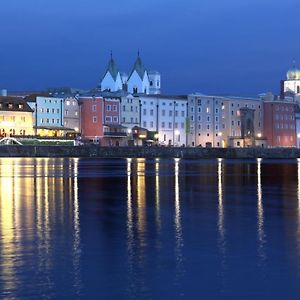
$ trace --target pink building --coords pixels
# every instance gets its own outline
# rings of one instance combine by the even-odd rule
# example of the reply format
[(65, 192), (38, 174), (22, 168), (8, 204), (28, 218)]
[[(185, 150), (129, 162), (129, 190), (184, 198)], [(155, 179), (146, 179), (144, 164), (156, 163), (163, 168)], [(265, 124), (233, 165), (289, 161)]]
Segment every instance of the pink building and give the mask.
[(295, 110), (295, 105), (294, 103), (281, 100), (275, 100), (271, 101), (264, 101), (264, 134), (267, 139), (268, 145), (274, 147), (296, 147), (296, 133)]
[(120, 125), (120, 100), (112, 98), (105, 98), (98, 96), (84, 96), (79, 99), (81, 110), (81, 133), (83, 138), (95, 143), (99, 144), (102, 146), (118, 146), (127, 145), (127, 128)]

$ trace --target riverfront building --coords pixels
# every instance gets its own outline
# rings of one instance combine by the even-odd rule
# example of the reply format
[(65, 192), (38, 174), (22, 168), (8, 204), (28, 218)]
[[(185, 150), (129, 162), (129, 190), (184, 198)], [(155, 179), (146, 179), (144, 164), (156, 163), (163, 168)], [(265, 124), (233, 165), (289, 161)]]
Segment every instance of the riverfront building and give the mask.
[(18, 136), (33, 135), (33, 111), (24, 99), (19, 97), (0, 96), (0, 133), (1, 137)]
[(45, 136), (65, 136), (65, 131), (63, 119), (64, 115), (64, 99), (61, 97), (53, 97), (48, 94), (33, 94), (25, 97), (25, 99), (34, 112), (34, 127), (36, 135)]
[(103, 97), (99, 95), (86, 95), (79, 98), (81, 109), (81, 133), (83, 138), (103, 146), (123, 146), (127, 144), (127, 128), (120, 124), (120, 99), (111, 96), (109, 97)]
[(295, 102), (282, 99), (271, 96), (273, 95), (268, 95), (264, 100), (264, 133), (267, 139), (269, 146), (274, 147), (294, 147), (297, 145), (296, 130), (296, 121), (295, 114), (297, 107)]
[(237, 147), (260, 146), (266, 146), (266, 142), (263, 138), (263, 107), (261, 99), (230, 97), (210, 96), (199, 94), (192, 94), (188, 96), (188, 114), (189, 122), (188, 145), (202, 147)]
[(177, 146), (187, 145), (187, 137), (186, 133), (187, 129), (187, 97), (183, 96), (174, 96), (152, 95), (141, 95), (139, 97), (141, 105), (141, 127), (157, 134), (157, 139), (159, 144), (167, 146), (170, 145)]
[(64, 110), (63, 122), (66, 132), (67, 130), (71, 133), (73, 132), (75, 133), (79, 133), (80, 131), (80, 109), (78, 101), (75, 97), (71, 96), (67, 96), (64, 100), (64, 106), (63, 104)]

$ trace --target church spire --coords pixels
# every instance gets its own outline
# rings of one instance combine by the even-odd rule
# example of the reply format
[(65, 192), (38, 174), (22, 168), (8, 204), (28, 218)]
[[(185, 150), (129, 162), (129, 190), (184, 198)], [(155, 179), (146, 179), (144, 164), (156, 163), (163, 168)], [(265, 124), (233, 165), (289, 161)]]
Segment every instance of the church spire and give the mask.
[(118, 68), (113, 58), (113, 54), (111, 49), (110, 54), (110, 59), (107, 66), (106, 70), (104, 74), (104, 77), (109, 72), (115, 81), (119, 72)]

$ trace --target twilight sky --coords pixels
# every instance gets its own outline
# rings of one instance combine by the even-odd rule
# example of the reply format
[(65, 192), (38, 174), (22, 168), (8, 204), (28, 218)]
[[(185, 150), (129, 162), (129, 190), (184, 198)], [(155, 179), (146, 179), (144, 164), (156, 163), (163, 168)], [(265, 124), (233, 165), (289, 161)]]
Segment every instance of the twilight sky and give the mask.
[(161, 71), (162, 76), (162, 86), (164, 94), (180, 94), (198, 92), (211, 94), (254, 95), (262, 92), (271, 91), (278, 93), (280, 79), (284, 78), (294, 59), (300, 69), (300, 25), (299, 20), (300, 0), (132, 0), (0, 0), (0, 88), (6, 88), (10, 90), (37, 90), (55, 86), (68, 86), (86, 89), (95, 87), (104, 72), (111, 50), (120, 70), (129, 73), (136, 58), (138, 48), (140, 49), (142, 60), (148, 69)]

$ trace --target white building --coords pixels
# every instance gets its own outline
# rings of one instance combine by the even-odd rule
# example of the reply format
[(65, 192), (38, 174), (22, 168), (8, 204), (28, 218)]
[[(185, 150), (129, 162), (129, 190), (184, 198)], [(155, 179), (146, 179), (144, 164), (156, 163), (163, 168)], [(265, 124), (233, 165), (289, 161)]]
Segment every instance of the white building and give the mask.
[(300, 95), (300, 70), (293, 68), (287, 72), (287, 80), (284, 81), (284, 93), (287, 95)]
[(101, 91), (106, 91), (115, 92), (121, 90), (134, 94), (140, 93), (149, 94), (160, 94), (161, 90), (161, 76), (159, 72), (155, 71), (149, 71), (145, 68), (138, 53), (138, 56), (135, 62), (131, 72), (129, 76), (125, 73), (120, 73), (116, 64), (111, 55), (111, 57), (100, 83), (100, 87)]
[(247, 146), (244, 144), (245, 138), (251, 137), (253, 142), (263, 137), (263, 108), (262, 101), (259, 99), (232, 97), (210, 96), (199, 94), (193, 94), (188, 96), (188, 112), (189, 124), (188, 145), (192, 146), (207, 147), (240, 147)]
[(186, 145), (187, 141), (186, 129), (187, 117), (187, 97), (168, 96), (158, 95), (140, 95), (141, 111), (141, 127), (146, 128), (148, 131), (157, 132), (159, 144), (166, 145), (172, 145), (177, 146)]

